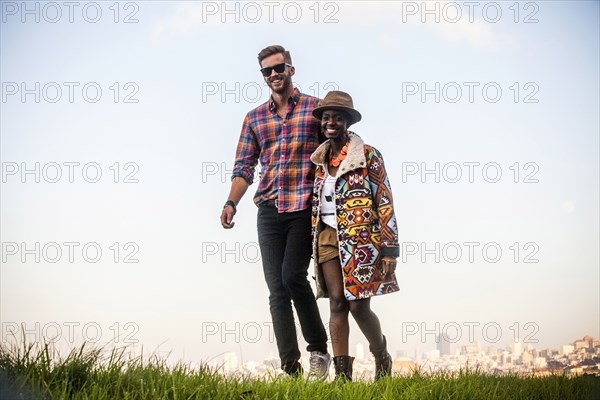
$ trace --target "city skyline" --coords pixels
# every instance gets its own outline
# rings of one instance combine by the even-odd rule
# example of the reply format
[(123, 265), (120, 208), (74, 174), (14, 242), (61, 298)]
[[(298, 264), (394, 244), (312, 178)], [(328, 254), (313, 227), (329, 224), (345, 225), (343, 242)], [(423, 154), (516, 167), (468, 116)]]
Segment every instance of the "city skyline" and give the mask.
[[(485, 373), (529, 373), (544, 374), (561, 372), (574, 374), (587, 373), (600, 376), (600, 339), (585, 335), (582, 339), (577, 339), (571, 344), (563, 345), (561, 350), (549, 349), (539, 349), (530, 344), (520, 349), (520, 342), (514, 342), (512, 348), (491, 346), (485, 350), (477, 344), (470, 346), (463, 346), (448, 354), (441, 354), (438, 349), (420, 353), (415, 353), (414, 357), (399, 355), (393, 356), (394, 362), (393, 373), (399, 375), (410, 375), (418, 370), (422, 373), (434, 373), (442, 371), (459, 372), (468, 368)], [(261, 377), (270, 377), (277, 376), (277, 358), (272, 354), (261, 361), (252, 360), (240, 361), (234, 351), (223, 354), (222, 362), (214, 360), (208, 365), (213, 369), (226, 375), (240, 374)], [(363, 358), (357, 355), (355, 362), (355, 377), (359, 380), (373, 380), (374, 357)], [(303, 357), (302, 361), (304, 365), (308, 365), (308, 357)]]

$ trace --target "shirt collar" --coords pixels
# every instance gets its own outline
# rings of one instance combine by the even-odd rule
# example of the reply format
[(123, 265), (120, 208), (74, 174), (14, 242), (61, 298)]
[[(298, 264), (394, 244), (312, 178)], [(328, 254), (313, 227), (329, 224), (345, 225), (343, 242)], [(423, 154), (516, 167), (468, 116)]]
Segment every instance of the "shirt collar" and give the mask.
[[(298, 89), (294, 87), (294, 91), (288, 100), (288, 104), (292, 103), (293, 106), (296, 106), (298, 102), (300, 97), (300, 93)], [(269, 101), (269, 110), (273, 113), (275, 113), (277, 109), (276, 104), (271, 94)]]

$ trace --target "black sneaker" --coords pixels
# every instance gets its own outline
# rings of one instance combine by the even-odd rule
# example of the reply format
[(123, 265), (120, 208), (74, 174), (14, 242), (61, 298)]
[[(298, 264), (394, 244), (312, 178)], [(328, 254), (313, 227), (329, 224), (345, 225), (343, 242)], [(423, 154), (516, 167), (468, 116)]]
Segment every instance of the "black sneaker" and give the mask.
[(295, 378), (302, 378), (303, 376), (303, 369), (300, 363), (296, 361), (296, 363), (290, 366), (283, 366), (282, 369), (288, 376)]

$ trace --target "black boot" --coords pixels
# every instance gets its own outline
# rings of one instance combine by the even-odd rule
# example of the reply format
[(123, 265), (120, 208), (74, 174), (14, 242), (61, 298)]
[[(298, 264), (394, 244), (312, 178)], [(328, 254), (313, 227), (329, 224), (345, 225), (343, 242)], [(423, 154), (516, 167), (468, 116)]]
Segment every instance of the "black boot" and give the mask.
[(353, 363), (354, 357), (349, 356), (345, 355), (343, 356), (337, 356), (333, 358), (335, 370), (335, 380), (352, 381)]
[(374, 352), (370, 345), (370, 350), (375, 358), (375, 380), (378, 380), (386, 376), (391, 376), (392, 366), (392, 359), (391, 355), (387, 352), (387, 342), (385, 336), (383, 336), (383, 341), (384, 343), (383, 348), (375, 351)]

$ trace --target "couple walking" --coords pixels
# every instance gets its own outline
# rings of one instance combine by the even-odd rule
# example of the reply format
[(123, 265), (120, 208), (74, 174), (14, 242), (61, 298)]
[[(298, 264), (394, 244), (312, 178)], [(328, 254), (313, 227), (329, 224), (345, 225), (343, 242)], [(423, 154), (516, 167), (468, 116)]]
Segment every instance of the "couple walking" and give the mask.
[(398, 236), (391, 191), (381, 154), (348, 129), (353, 124), (361, 120), (361, 114), (354, 108), (351, 96), (341, 91), (331, 91), (321, 100), (299, 92), (291, 83), (295, 72), (290, 53), (280, 45), (265, 47), (258, 55), (260, 70), (271, 91), (270, 100), (246, 114), (237, 148), (230, 192), (221, 214), (221, 225), (227, 229), (232, 228), (237, 205), (253, 181), (255, 167), (260, 161), (262, 174), (253, 201), (258, 206), (257, 227), (265, 280), (269, 291), (269, 305), (282, 369), (289, 375), (303, 375), (292, 307), (293, 303), (310, 356), (309, 379), (321, 379), (327, 376), (331, 360), (327, 347), (327, 335), (321, 319), (313, 291), (307, 279), (310, 259), (314, 260), (318, 298), (329, 297), (330, 315), (329, 327), (331, 338), (336, 379), (352, 380), (353, 359), (349, 354), (349, 313), (353, 316), (369, 343), (369, 347), (375, 358), (376, 379), (391, 375), (392, 362), (378, 317), (370, 308), (370, 297), (398, 291), (395, 270), (398, 253)]

